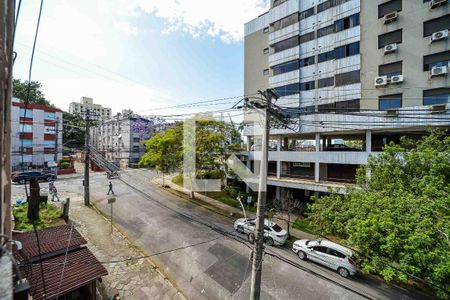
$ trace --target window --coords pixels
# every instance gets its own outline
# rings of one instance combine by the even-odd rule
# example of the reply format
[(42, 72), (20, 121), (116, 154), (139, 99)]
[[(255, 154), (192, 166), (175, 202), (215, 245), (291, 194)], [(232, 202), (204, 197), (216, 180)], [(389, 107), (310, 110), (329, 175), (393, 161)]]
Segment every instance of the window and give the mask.
[(23, 139), (21, 139), (20, 142), (20, 147), (27, 148), (32, 148), (33, 146), (33, 140)]
[(330, 86), (334, 86), (334, 77), (328, 77), (330, 78), (326, 78), (320, 79), (318, 81), (318, 88), (322, 88)]
[(317, 38), (325, 36), (331, 34), (335, 32), (335, 28), (334, 24), (318, 29), (317, 32)]
[(341, 258), (345, 258), (347, 257), (343, 254), (342, 253), (330, 248), (326, 248), (329, 250), (327, 250), (327, 254), (337, 257)]
[(300, 91), (305, 91), (315, 89), (315, 81), (308, 81), (310, 82), (306, 82), (300, 83)]
[(380, 65), (379, 68), (379, 76), (388, 76), (388, 77), (402, 74), (402, 61), (388, 64)]
[(317, 8), (317, 13), (319, 13), (332, 7), (332, 0), (328, 0), (330, 1), (327, 1), (318, 5)]
[(319, 54), (318, 57), (318, 63), (328, 61), (334, 59), (335, 52), (334, 49), (333, 50), (323, 53)]
[(294, 37), (284, 40), (273, 45), (274, 51), (275, 53), (279, 52), (295, 47), (299, 45), (299, 40), (298, 36), (294, 36)]
[(356, 55), (360, 53), (360, 44), (359, 42), (355, 42), (355, 43), (350, 44), (339, 47), (334, 49), (335, 53), (335, 59), (339, 59), (351, 56)]
[(269, 69), (264, 69), (263, 72), (263, 76), (268, 76), (269, 74)]
[(439, 67), (444, 66), (448, 66), (450, 61), (450, 50), (426, 56), (424, 56), (423, 61), (423, 70), (426, 71), (430, 71), (433, 67), (437, 66)]
[(27, 108), (26, 113), (24, 108), (20, 108), (20, 117), (31, 118), (33, 118), (33, 111), (32, 109), (28, 109)]
[(336, 87), (341, 86), (348, 85), (361, 82), (360, 81), (360, 70), (355, 70), (357, 71), (353, 71), (336, 75), (335, 78), (335, 85)]
[(264, 33), (269, 33), (269, 27), (265, 27), (263, 30)]
[(321, 246), (314, 246), (313, 249), (315, 251), (325, 253), (327, 252), (327, 247)]
[(276, 93), (281, 97), (288, 96), (294, 94), (298, 94), (300, 88), (298, 83), (294, 83), (296, 84), (292, 84), (275, 88)]
[(310, 56), (312, 57), (308, 57), (300, 60), (299, 62), (299, 66), (302, 67), (311, 65), (315, 64), (315, 56)]
[(393, 44), (397, 44), (402, 43), (402, 29), (398, 30), (386, 33), (378, 36), (378, 48), (380, 49), (386, 46), (387, 45)]
[(351, 44), (350, 44), (339, 47), (332, 50), (328, 52), (322, 53), (318, 55), (318, 60), (319, 62), (323, 62), (334, 59), (339, 59), (359, 54), (360, 52), (360, 42), (356, 42)]
[(20, 132), (23, 133), (32, 133), (33, 131), (33, 126), (29, 124), (20, 124)]
[(264, 50), (263, 48), (263, 54), (268, 54), (269, 52), (269, 48), (265, 48)]
[(274, 0), (273, 5), (273, 7), (277, 6), (287, 1), (288, 0)]
[(394, 12), (397, 12), (402, 11), (402, 0), (391, 0), (391, 1), (384, 3), (380, 4), (378, 7), (378, 18), (382, 18), (383, 17), (387, 14)]
[(55, 120), (56, 117), (55, 112), (50, 112), (44, 111), (44, 119), (47, 120)]
[(288, 16), (273, 23), (272, 28), (273, 26), (273, 31), (276, 31), (291, 25), (297, 23), (299, 20), (299, 15), (298, 13), (294, 13), (294, 14)]
[(55, 148), (56, 144), (54, 140), (45, 140), (44, 143), (44, 148)]
[(315, 39), (315, 33), (314, 31), (309, 33), (308, 33), (300, 36), (300, 40), (299, 43), (302, 44), (300, 43), (305, 43), (307, 42)]
[(285, 73), (300, 69), (299, 68), (299, 60), (296, 60), (274, 66), (272, 69), (273, 69), (273, 75), (278, 75), (284, 73)]
[(335, 31), (336, 32), (342, 31), (350, 28), (355, 27), (360, 25), (360, 14), (358, 13), (348, 17), (338, 20), (334, 23)]
[(424, 90), (423, 93), (423, 105), (428, 105), (443, 104), (450, 103), (450, 88), (438, 88), (440, 89)]
[(445, 16), (424, 22), (424, 31), (423, 35), (424, 37), (431, 36), (433, 33), (441, 31), (446, 29), (450, 29), (450, 14), (445, 15)]
[(402, 106), (402, 94), (397, 94), (393, 95), (383, 96), (379, 97), (379, 110), (383, 110), (399, 108)]
[(354, 100), (342, 101), (318, 106), (318, 111), (321, 112), (330, 113), (351, 112), (356, 112), (360, 111), (360, 99), (356, 99)]
[(313, 15), (314, 15), (314, 7), (310, 8), (310, 9), (300, 12), (299, 16), (299, 20), (301, 20), (309, 17)]

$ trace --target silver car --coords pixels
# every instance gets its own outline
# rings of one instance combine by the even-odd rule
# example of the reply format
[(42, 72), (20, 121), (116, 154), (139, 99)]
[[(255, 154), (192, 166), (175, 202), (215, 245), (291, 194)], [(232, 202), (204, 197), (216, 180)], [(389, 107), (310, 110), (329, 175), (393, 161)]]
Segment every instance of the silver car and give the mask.
[(353, 251), (350, 249), (330, 241), (324, 240), (309, 240), (303, 239), (294, 242), (292, 250), (298, 255), (300, 259), (305, 260), (307, 259), (319, 263), (336, 271), (344, 278), (355, 275), (357, 273), (356, 262)]
[[(283, 229), (277, 224), (265, 218), (264, 225), (264, 234), (265, 240), (268, 245), (276, 245), (280, 246), (284, 244), (288, 237), (287, 231)], [(255, 233), (256, 225), (256, 219), (248, 219), (242, 218), (235, 221), (234, 226), (235, 230), (241, 233), (249, 234), (251, 233)]]

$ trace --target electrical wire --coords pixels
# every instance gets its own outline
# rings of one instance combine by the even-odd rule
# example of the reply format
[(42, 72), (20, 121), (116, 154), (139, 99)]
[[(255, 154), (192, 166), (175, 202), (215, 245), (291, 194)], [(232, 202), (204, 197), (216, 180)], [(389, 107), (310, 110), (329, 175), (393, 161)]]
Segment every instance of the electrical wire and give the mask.
[(47, 297), (46, 284), (44, 273), (42, 257), (42, 253), (41, 251), (39, 234), (38, 234), (36, 226), (36, 221), (33, 220), (32, 222), (38, 248), (39, 257), (40, 263), (40, 268), (43, 285), (44, 294), (44, 298)]

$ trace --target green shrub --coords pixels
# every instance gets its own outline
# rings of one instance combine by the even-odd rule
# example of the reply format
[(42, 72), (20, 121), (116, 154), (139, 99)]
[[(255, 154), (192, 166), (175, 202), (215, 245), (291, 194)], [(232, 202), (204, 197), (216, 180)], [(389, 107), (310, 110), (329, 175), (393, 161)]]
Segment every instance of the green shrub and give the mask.
[[(42, 229), (48, 227), (53, 223), (60, 220), (62, 218), (62, 214), (59, 208), (54, 205), (50, 204), (41, 204), (40, 207), (40, 213), (39, 211), (40, 220), (36, 222), (37, 229)], [(29, 231), (33, 230), (33, 224), (27, 219), (28, 204), (23, 204), (21, 205), (13, 205), (13, 212), (15, 223), (15, 230), (25, 231)]]
[(69, 162), (64, 161), (60, 163), (60, 168), (62, 169), (66, 169), (70, 168), (70, 162)]

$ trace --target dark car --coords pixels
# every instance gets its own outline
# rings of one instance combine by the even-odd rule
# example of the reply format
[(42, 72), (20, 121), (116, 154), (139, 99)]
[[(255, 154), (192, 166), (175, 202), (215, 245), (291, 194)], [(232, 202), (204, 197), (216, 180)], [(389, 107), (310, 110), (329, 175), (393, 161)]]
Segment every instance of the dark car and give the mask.
[(26, 182), (30, 182), (32, 177), (38, 177), (36, 178), (40, 181), (49, 181), (53, 178), (51, 174), (47, 174), (40, 172), (35, 171), (31, 172), (28, 172), (20, 173), (13, 177), (12, 181), (15, 183), (23, 184)]

